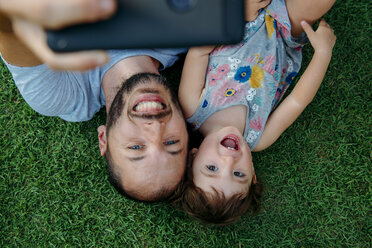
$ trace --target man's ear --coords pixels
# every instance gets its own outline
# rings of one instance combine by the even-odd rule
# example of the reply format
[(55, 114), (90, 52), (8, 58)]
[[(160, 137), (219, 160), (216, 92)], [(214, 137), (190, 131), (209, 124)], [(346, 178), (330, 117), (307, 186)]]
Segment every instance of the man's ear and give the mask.
[(98, 130), (99, 147), (101, 155), (102, 156), (104, 156), (106, 152), (107, 146), (106, 128), (106, 126), (104, 125), (102, 125), (98, 127), (97, 132)]
[(198, 148), (193, 148), (189, 153), (189, 161), (192, 163), (198, 151)]

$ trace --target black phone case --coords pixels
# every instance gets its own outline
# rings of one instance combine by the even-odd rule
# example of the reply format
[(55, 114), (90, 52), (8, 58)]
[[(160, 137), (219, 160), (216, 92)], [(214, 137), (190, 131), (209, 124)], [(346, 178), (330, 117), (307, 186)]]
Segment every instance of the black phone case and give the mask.
[(102, 49), (156, 48), (166, 48), (184, 47), (217, 44), (230, 44), (240, 42), (244, 34), (244, 0), (118, 0), (118, 12), (110, 19), (90, 24), (86, 24), (69, 27), (58, 31), (47, 30), (47, 42), (51, 49), (58, 52), (64, 52), (81, 50)]

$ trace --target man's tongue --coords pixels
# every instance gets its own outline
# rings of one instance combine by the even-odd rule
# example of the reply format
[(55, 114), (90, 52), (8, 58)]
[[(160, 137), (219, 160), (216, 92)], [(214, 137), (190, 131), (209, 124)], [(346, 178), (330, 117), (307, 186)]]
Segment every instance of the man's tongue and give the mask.
[(235, 140), (231, 138), (226, 138), (221, 142), (221, 146), (222, 144), (223, 146), (228, 148), (232, 148), (236, 150), (237, 149), (237, 145)]

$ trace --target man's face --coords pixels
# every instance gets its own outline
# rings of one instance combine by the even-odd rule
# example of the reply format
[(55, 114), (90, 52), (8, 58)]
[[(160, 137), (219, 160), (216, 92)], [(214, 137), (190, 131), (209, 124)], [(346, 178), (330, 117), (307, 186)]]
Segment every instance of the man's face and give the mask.
[(174, 188), (181, 180), (185, 171), (187, 151), (188, 137), (185, 121), (181, 111), (177, 104), (172, 97), (168, 88), (165, 86), (156, 82), (148, 82), (148, 83), (136, 85), (127, 92), (124, 93), (124, 107), (120, 117), (110, 130), (107, 142), (110, 148), (110, 156), (116, 166), (114, 169), (119, 175), (125, 190), (135, 192), (139, 195), (145, 195), (162, 188)]

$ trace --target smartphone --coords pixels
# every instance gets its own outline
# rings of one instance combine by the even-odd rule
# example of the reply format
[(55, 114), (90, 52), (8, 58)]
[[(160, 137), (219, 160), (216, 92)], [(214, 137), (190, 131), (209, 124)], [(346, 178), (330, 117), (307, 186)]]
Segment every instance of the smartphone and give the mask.
[(65, 52), (81, 50), (102, 49), (158, 48), (168, 48), (185, 47), (218, 44), (231, 44), (240, 42), (243, 38), (245, 21), (244, 14), (244, 0), (118, 0), (118, 10), (114, 16), (110, 19), (94, 23), (73, 26), (60, 30), (47, 30), (47, 42), (51, 49), (57, 52)]

